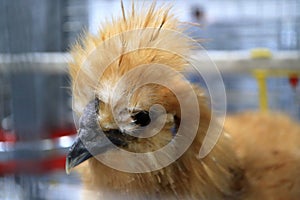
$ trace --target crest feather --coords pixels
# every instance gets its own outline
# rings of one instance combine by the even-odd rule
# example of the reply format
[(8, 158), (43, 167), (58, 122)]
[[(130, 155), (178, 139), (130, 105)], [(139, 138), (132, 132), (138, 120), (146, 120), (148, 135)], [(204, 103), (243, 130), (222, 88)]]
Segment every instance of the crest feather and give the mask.
[(94, 35), (88, 33), (83, 37), (72, 47), (71, 52), (73, 60), (69, 62), (69, 69), (73, 85), (73, 96), (78, 99), (90, 98), (90, 95), (103, 84), (108, 81), (112, 84), (118, 80), (123, 75), (135, 67), (146, 64), (161, 64), (171, 68), (177, 71), (181, 71), (187, 64), (186, 56), (188, 56), (189, 52), (192, 48), (189, 39), (182, 34), (183, 30), (180, 23), (170, 12), (171, 6), (167, 5), (157, 8), (156, 3), (152, 3), (148, 9), (137, 9), (133, 2), (131, 6), (131, 12), (126, 12), (123, 3), (121, 3), (122, 17), (103, 23), (98, 33)]

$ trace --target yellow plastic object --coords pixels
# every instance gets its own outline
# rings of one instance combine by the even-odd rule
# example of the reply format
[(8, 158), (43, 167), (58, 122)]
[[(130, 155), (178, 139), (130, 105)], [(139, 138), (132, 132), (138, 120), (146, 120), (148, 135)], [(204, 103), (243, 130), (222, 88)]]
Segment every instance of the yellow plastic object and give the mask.
[(254, 75), (256, 79), (258, 84), (259, 94), (259, 100), (260, 110), (265, 111), (269, 110), (268, 109), (268, 99), (267, 92), (266, 75), (267, 75), (265, 70), (254, 70), (253, 75)]
[(270, 50), (266, 48), (255, 48), (257, 49), (252, 49), (250, 53), (251, 54), (251, 58), (256, 59), (267, 59), (272, 57), (272, 54)]
[(268, 92), (267, 88), (266, 79), (269, 77), (288, 77), (292, 74), (297, 76), (300, 77), (300, 70), (296, 69), (292, 70), (286, 69), (256, 69), (252, 71), (253, 76), (256, 78), (258, 84), (259, 100), (260, 109), (263, 111), (267, 111), (269, 109), (268, 104)]

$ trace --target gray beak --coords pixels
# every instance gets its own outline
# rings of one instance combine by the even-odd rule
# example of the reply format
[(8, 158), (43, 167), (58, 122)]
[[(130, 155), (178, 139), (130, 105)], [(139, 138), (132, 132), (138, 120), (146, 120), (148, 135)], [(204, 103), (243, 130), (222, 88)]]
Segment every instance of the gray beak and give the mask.
[(87, 149), (79, 137), (77, 137), (75, 141), (71, 147), (66, 158), (66, 165), (65, 170), (66, 168), (66, 173), (69, 174), (72, 168), (73, 168), (85, 161), (93, 156)]
[(72, 168), (73, 168), (92, 157), (97, 155), (103, 153), (109, 149), (114, 148), (114, 146), (106, 136), (100, 128), (97, 121), (98, 109), (98, 101), (93, 99), (86, 107), (79, 121), (79, 130), (77, 134), (77, 138), (76, 138), (67, 155), (66, 160), (66, 173), (69, 174)]

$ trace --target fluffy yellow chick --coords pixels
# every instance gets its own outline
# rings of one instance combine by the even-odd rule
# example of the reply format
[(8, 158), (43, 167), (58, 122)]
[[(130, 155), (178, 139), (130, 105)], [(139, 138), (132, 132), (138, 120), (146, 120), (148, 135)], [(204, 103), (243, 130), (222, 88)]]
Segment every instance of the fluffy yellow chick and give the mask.
[[(189, 65), (188, 59), (194, 46), (189, 39), (182, 34), (183, 31), (178, 20), (169, 12), (169, 7), (155, 8), (155, 4), (138, 11), (132, 3), (131, 12), (125, 12), (122, 4), (122, 17), (103, 24), (97, 35), (86, 34), (83, 40), (74, 46), (71, 52), (73, 59), (69, 64), (73, 91), (74, 109), (80, 118), (78, 136), (67, 157), (66, 168), (68, 173), (74, 166), (81, 175), (84, 186), (83, 199), (252, 199), (262, 198), (279, 199), (296, 199), (299, 195), (299, 173), (294, 169), (300, 164), (296, 159), (299, 154), (299, 127), (295, 124), (286, 124), (294, 127), (294, 133), (291, 133), (291, 149), (283, 150), (276, 143), (274, 147), (267, 147), (271, 155), (264, 153), (265, 142), (269, 142), (267, 138), (278, 141), (283, 140), (272, 136), (278, 130), (268, 131), (273, 128), (265, 124), (264, 138), (259, 145), (256, 141), (262, 135), (246, 134), (256, 130), (259, 125), (247, 127), (247, 116), (241, 123), (233, 118), (227, 122), (228, 131), (222, 133), (211, 152), (204, 158), (199, 158), (199, 151), (210, 124), (218, 126), (211, 116), (211, 112), (201, 89), (191, 84), (181, 76), (181, 72)], [(289, 175), (277, 174), (274, 170), (288, 162), (296, 164), (291, 166)], [(171, 144), (171, 149), (157, 156), (151, 152), (156, 152)], [(277, 194), (276, 185), (281, 183), (279, 191), (288, 190), (283, 194)], [(133, 153), (132, 157), (124, 158), (124, 151)], [(183, 153), (179, 152), (187, 142), (191, 141)], [(145, 159), (134, 159), (137, 154), (143, 154)], [(188, 133), (195, 129), (195, 138)], [(171, 158), (176, 158), (168, 164), (163, 163)], [(265, 191), (265, 187), (269, 189), (275, 187), (273, 192)], [(267, 163), (268, 156), (272, 157), (273, 162)], [(284, 153), (291, 154), (290, 160)], [(268, 178), (272, 178), (272, 182), (268, 182)]]

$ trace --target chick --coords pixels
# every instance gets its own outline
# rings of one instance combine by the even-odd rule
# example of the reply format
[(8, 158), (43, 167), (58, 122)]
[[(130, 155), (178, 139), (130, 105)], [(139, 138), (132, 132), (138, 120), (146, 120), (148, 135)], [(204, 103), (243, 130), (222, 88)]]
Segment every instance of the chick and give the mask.
[[(249, 142), (247, 139), (239, 140), (240, 130), (232, 128), (233, 124), (240, 126), (247, 122), (246, 118), (243, 123), (232, 121), (227, 123), (229, 132), (224, 130), (213, 148), (205, 158), (199, 157), (199, 152), (210, 125), (220, 127), (214, 119), (201, 89), (189, 83), (181, 74), (188, 65), (191, 51), (194, 47), (190, 40), (182, 34), (183, 30), (181, 24), (170, 12), (170, 7), (155, 8), (153, 3), (147, 10), (143, 9), (138, 12), (133, 3), (130, 12), (125, 12), (122, 4), (122, 17), (103, 24), (97, 36), (86, 34), (85, 38), (73, 46), (71, 53), (73, 60), (69, 63), (75, 111), (80, 118), (78, 136), (67, 157), (66, 168), (68, 173), (74, 166), (81, 175), (84, 187), (84, 199), (244, 199), (259, 198), (264, 189), (257, 186), (254, 177), (259, 168), (255, 168), (255, 155), (260, 152), (244, 151), (238, 141)], [(166, 146), (172, 146), (169, 150), (157, 155), (152, 153), (160, 151)], [(124, 158), (124, 151), (133, 153), (132, 157)], [(143, 154), (145, 159), (135, 160), (136, 154)], [(183, 153), (178, 152), (185, 144), (189, 144)], [(292, 185), (293, 194), (298, 195), (295, 189), (298, 185)], [(169, 163), (165, 162), (171, 158), (177, 158)], [(295, 151), (299, 152), (299, 148), (295, 147)], [(267, 198), (267, 193), (261, 197)], [(253, 156), (253, 160), (246, 159)], [(288, 200), (294, 198), (286, 196)], [(251, 156), (242, 153), (251, 153)]]

